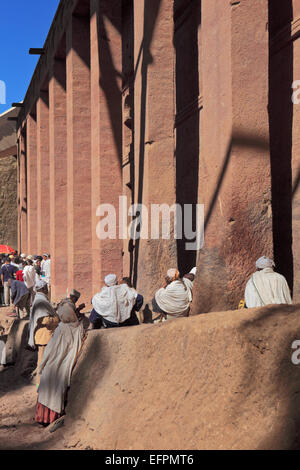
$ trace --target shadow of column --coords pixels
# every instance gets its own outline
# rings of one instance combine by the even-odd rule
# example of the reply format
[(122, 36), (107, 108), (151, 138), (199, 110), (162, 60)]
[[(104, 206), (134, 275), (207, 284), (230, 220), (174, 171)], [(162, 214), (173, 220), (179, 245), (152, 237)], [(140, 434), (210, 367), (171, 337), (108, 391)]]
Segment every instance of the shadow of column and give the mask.
[[(269, 112), (272, 196), (274, 256), (277, 270), (285, 276), (291, 289), (293, 290), (293, 264), (292, 241), (292, 136), (293, 114), (292, 92), (293, 72), (293, 43), (291, 39), (291, 22), (293, 18), (293, 0), (286, 0), (283, 5), (280, 0), (269, 0)], [(284, 38), (277, 34), (284, 29)]]
[[(143, 31), (144, 31), (142, 47), (143, 56), (141, 68), (142, 81), (141, 90), (140, 130), (140, 143), (139, 156), (134, 156), (139, 159), (139, 178), (137, 192), (137, 200), (138, 204), (142, 204), (143, 200), (144, 172), (145, 148), (146, 115), (146, 105), (148, 85), (148, 69), (153, 60), (150, 49), (154, 31), (160, 7), (161, 0), (151, 0), (151, 7), (149, 1), (144, 0), (144, 20)], [(135, 244), (135, 248), (133, 270), (133, 285), (136, 286), (138, 277), (138, 264), (139, 256), (140, 240), (138, 239)], [(137, 225), (134, 230), (139, 231), (139, 227)]]
[(176, 58), (175, 78), (176, 82), (176, 119), (175, 123), (176, 133), (176, 203), (181, 206), (183, 215), (182, 226), (183, 237), (177, 241), (177, 249), (178, 267), (182, 275), (189, 272), (192, 267), (196, 265), (197, 251), (187, 251), (185, 247), (187, 241), (184, 229), (187, 215), (184, 211), (184, 205), (189, 203), (193, 208), (193, 231), (196, 231), (196, 207), (198, 200), (199, 165), (200, 121), (198, 101), (200, 92), (199, 87), (199, 57), (198, 30), (201, 23), (201, 2), (195, 1), (182, 5), (182, 0), (174, 0), (174, 43)]

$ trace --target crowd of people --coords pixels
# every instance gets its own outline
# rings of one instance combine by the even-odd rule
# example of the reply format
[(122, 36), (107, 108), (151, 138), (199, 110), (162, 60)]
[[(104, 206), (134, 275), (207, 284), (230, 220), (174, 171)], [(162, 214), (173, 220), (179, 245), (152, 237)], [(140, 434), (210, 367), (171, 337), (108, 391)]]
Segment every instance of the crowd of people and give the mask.
[[(33, 351), (37, 351), (37, 367), (31, 376), (36, 380), (38, 395), (35, 418), (36, 422), (44, 426), (60, 420), (64, 413), (67, 391), (70, 384), (71, 374), (82, 345), (83, 340), (88, 330), (135, 326), (141, 323), (137, 316), (144, 303), (144, 297), (132, 286), (130, 278), (118, 279), (114, 273), (105, 276), (103, 288), (92, 299), (89, 320), (82, 312), (86, 304), (76, 305), (82, 295), (73, 288), (68, 297), (63, 299), (57, 304), (53, 304), (50, 299), (51, 279), (51, 262), (49, 253), (42, 256), (13, 256), (5, 259), (1, 269), (1, 279), (3, 284), (5, 305), (12, 303), (16, 309), (7, 315), (29, 320), (28, 347)], [(153, 321), (163, 321), (189, 316), (193, 295), (193, 285), (198, 270), (194, 268), (187, 274), (182, 277), (177, 269), (168, 269), (163, 286), (155, 294), (152, 301)], [(244, 306), (248, 308), (259, 307), (270, 304), (292, 304), (289, 287), (284, 277), (274, 271), (274, 261), (264, 256), (255, 262), (257, 270), (251, 277), (246, 286)]]
[(22, 254), (20, 256), (16, 253), (5, 256), (3, 254), (0, 260), (1, 266), (0, 305), (4, 307), (14, 306), (14, 309), (7, 315), (10, 317), (19, 317), (23, 319), (29, 318), (30, 310), (33, 300), (35, 292), (35, 285), (39, 280), (44, 279), (48, 287), (49, 293), (51, 290), (51, 260), (49, 254), (43, 254), (42, 256), (36, 255), (35, 256)]

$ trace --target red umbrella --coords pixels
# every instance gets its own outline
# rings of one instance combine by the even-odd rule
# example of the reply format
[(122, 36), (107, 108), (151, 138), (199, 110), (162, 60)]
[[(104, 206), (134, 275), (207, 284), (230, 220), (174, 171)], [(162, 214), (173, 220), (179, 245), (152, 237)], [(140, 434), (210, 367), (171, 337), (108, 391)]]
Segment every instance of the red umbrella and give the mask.
[(15, 250), (11, 247), (7, 245), (0, 245), (0, 254), (8, 254), (15, 253)]

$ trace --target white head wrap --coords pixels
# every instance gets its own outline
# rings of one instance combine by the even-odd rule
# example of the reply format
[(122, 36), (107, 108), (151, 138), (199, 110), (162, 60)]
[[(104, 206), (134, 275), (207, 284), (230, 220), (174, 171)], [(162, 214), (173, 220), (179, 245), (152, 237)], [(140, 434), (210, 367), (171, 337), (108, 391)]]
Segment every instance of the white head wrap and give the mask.
[(117, 283), (117, 276), (115, 274), (111, 274), (107, 276), (106, 276), (104, 280), (104, 281), (106, 285), (106, 286), (111, 287), (116, 285)]
[(180, 274), (178, 270), (173, 268), (168, 270), (167, 275), (168, 279), (173, 280), (175, 280), (179, 278)]
[(37, 291), (42, 290), (46, 285), (47, 287), (47, 283), (42, 279), (37, 282), (36, 283), (35, 287)]
[(190, 272), (190, 274), (192, 274), (196, 276), (197, 272), (197, 267), (194, 267)]
[(22, 258), (26, 258), (26, 254), (21, 254), (20, 257)]
[(265, 256), (264, 256), (260, 258), (256, 261), (256, 267), (259, 269), (271, 268), (275, 267), (275, 265), (274, 261), (269, 258)]

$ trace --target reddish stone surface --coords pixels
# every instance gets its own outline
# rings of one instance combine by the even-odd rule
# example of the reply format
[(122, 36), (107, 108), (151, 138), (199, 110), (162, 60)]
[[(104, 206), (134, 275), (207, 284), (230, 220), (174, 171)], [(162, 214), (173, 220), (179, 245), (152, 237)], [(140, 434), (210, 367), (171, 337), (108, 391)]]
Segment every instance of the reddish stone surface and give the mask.
[(272, 449), (299, 449), (299, 388), (300, 368), (292, 363), (292, 343), (299, 338), (300, 330), (299, 308), (295, 306), (270, 306), (266, 308), (223, 312), (167, 322), (159, 325), (145, 325), (120, 331), (90, 332), (72, 377), (64, 428), (58, 431), (50, 446), (102, 449)]
[[(122, 193), (121, 179), (122, 175), (122, 125), (121, 90), (122, 82), (116, 71), (122, 69), (122, 40), (120, 31), (121, 23), (121, 2), (116, 2), (112, 5), (110, 1), (91, 1), (91, 99), (92, 103), (91, 116), (91, 222), (92, 249), (89, 269), (92, 269), (92, 292), (98, 292), (102, 285), (104, 277), (110, 273), (114, 273), (120, 277), (122, 273), (122, 242), (119, 238), (119, 197)], [(98, 207), (102, 204), (111, 204), (116, 210), (116, 233), (117, 239), (98, 239), (97, 226), (101, 219), (97, 214)]]
[(49, 179), (50, 175), (49, 170), (49, 95), (48, 91), (41, 91), (39, 99), (37, 103), (37, 228), (37, 253), (48, 253), (50, 248), (50, 220), (49, 216), (50, 208), (50, 188)]
[(20, 189), (19, 196), (19, 212), (20, 222), (18, 236), (18, 250), (20, 254), (23, 253), (27, 254), (27, 189), (26, 166), (26, 134), (25, 132), (20, 135), (19, 144), (19, 175), (20, 179), (19, 188)]
[(49, 128), (50, 184), (50, 251), (52, 260), (51, 273), (52, 289), (51, 296), (53, 301), (57, 301), (66, 295), (66, 291), (68, 283), (68, 228), (67, 205), (67, 128), (66, 105), (66, 62), (62, 59), (58, 59), (53, 62), (49, 85), (49, 102), (50, 106), (49, 115)]
[(27, 237), (27, 248), (28, 252), (27, 255), (32, 255), (37, 254), (37, 132), (36, 115), (29, 115), (27, 119), (27, 195), (28, 210), (27, 217), (27, 230), (28, 228)]
[(257, 14), (252, 2), (241, 2), (236, 5), (204, 1), (201, 29), (202, 41), (202, 77), (203, 111), (201, 111), (200, 136), (199, 203), (205, 204), (205, 245), (198, 259), (198, 276), (195, 285), (195, 304), (197, 308), (194, 312), (214, 311), (230, 307), (235, 308), (244, 294), (245, 283), (251, 272), (255, 270), (255, 260), (262, 255), (273, 257), (271, 190), (268, 114), (268, 35), (266, 29), (268, 18), (268, 2), (255, 2), (261, 13)]
[(147, 207), (149, 214), (148, 238), (135, 241), (133, 280), (137, 283), (138, 290), (145, 296), (145, 303), (151, 307), (151, 302), (154, 293), (164, 280), (166, 270), (177, 265), (176, 241), (172, 232), (171, 240), (159, 240), (151, 239), (151, 204), (166, 204), (173, 205), (176, 201), (175, 188), (175, 167), (174, 150), (175, 146), (174, 125), (174, 65), (173, 26), (173, 3), (168, 0), (148, 2), (144, 3), (137, 0), (134, 4), (134, 20), (135, 28), (134, 47), (135, 65), (136, 71), (134, 104), (135, 108), (134, 131), (135, 170), (134, 193), (134, 201), (138, 204), (143, 204)]
[[(27, 121), (28, 175), (28, 251), (41, 248), (32, 228), (37, 220), (36, 200), (41, 201), (36, 185), (35, 164), (36, 155), (32, 116), (55, 56), (67, 58), (67, 92), (64, 115), (60, 110), (61, 120), (67, 120), (67, 128), (50, 133), (50, 155), (65, 155), (52, 169), (50, 197), (50, 245), (57, 271), (53, 287), (61, 294), (61, 286), (83, 290), (87, 300), (98, 290), (108, 272), (130, 276), (149, 305), (168, 268), (178, 266), (182, 274), (198, 264), (198, 276), (194, 291), (194, 313), (234, 308), (243, 296), (246, 281), (255, 267), (255, 260), (263, 254), (274, 257), (277, 270), (285, 275), (297, 301), (299, 297), (298, 220), (299, 213), (298, 106), (291, 101), (293, 79), (297, 80), (299, 65), (297, 57), (300, 2), (287, 0), (284, 8), (279, 0), (272, 2), (258, 0), (238, 2), (163, 0), (122, 2), (72, 0), (61, 3), (21, 111), (18, 124), (20, 129)], [(99, 219), (95, 212), (101, 203), (110, 203), (117, 208), (119, 195), (128, 196), (128, 203), (143, 203), (148, 208), (153, 204), (205, 204), (205, 244), (201, 252), (185, 250), (185, 241), (167, 240), (129, 240), (98, 240), (96, 230)], [(67, 49), (62, 52), (61, 43), (66, 33)], [(92, 267), (84, 261), (92, 256)], [(59, 274), (64, 266), (68, 275)]]
[(67, 69), (67, 187), (68, 203), (67, 207), (68, 235), (68, 289), (74, 288), (83, 294), (82, 301), (90, 302), (92, 276), (90, 260), (91, 256), (91, 243), (92, 239), (91, 228), (91, 102), (90, 79), (90, 32), (89, 17), (72, 16), (71, 20), (68, 26), (66, 39), (67, 53), (66, 65)]

